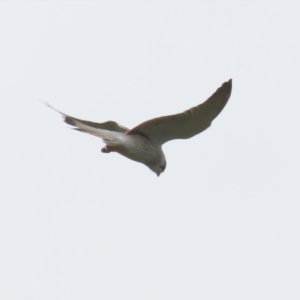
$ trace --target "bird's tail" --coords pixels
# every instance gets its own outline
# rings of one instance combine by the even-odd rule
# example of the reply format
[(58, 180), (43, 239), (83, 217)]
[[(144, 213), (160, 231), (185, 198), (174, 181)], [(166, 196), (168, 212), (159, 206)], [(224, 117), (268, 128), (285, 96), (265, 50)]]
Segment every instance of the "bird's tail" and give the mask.
[[(108, 122), (100, 124), (86, 121), (75, 118), (67, 115), (56, 109), (46, 102), (41, 101), (46, 105), (57, 112), (61, 114), (64, 120), (64, 122), (72, 126), (72, 129), (83, 132), (102, 138), (107, 146), (116, 147), (120, 146), (122, 143), (122, 139), (124, 136), (126, 131), (125, 127), (118, 127), (121, 126), (114, 122)], [(99, 128), (98, 125), (107, 125), (109, 129), (114, 126), (112, 130), (108, 130)], [(114, 131), (116, 124), (117, 124), (117, 129), (118, 131)], [(109, 127), (108, 125), (113, 125)]]
[(64, 119), (64, 122), (72, 126), (74, 130), (75, 130), (93, 135), (102, 138), (106, 145), (115, 147), (120, 145), (121, 144), (121, 140), (124, 135), (124, 133), (106, 130), (97, 128), (81, 123), (79, 119), (75, 119), (69, 116), (63, 115)]

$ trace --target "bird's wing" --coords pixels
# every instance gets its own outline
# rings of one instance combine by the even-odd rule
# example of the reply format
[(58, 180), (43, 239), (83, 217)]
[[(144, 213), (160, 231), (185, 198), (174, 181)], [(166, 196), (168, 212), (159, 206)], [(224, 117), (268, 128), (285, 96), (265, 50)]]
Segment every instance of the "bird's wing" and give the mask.
[(42, 102), (46, 105), (59, 113), (63, 116), (64, 122), (72, 126), (77, 127), (75, 124), (80, 123), (93, 128), (98, 129), (103, 129), (103, 130), (119, 132), (124, 133), (130, 130), (114, 121), (109, 121), (101, 123), (98, 123), (79, 119), (72, 117), (61, 112), (56, 109), (49, 104), (45, 102)]
[(178, 114), (152, 119), (142, 123), (129, 131), (127, 134), (140, 134), (146, 136), (151, 140), (157, 143), (162, 144), (170, 140), (177, 139), (187, 139), (203, 131), (209, 127), (211, 123), (223, 109), (227, 102), (230, 96), (232, 87), (232, 79), (222, 84), (222, 86), (217, 89), (215, 93), (211, 96), (203, 103), (190, 109)]

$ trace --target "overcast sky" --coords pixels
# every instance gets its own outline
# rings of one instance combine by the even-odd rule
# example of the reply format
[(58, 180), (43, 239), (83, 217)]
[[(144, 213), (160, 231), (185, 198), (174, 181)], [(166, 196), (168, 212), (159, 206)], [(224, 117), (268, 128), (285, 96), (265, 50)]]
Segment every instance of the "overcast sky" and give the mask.
[[(0, 1), (0, 76), (1, 124), (0, 255), (0, 298), (5, 300), (128, 299), (176, 299), (207, 300), (300, 299), (300, 194), (299, 190), (300, 146), (299, 135), (300, 1), (157, 1)], [(206, 100), (222, 83), (230, 78), (234, 80), (232, 95), (227, 105), (208, 130), (188, 140), (175, 140), (163, 146), (167, 161), (167, 169), (159, 178), (146, 167), (114, 153), (101, 154), (103, 142), (95, 137), (70, 130), (57, 113), (44, 106), (39, 100), (47, 101), (60, 110), (76, 117), (101, 122), (113, 119), (125, 126), (132, 127), (150, 118), (181, 112)]]

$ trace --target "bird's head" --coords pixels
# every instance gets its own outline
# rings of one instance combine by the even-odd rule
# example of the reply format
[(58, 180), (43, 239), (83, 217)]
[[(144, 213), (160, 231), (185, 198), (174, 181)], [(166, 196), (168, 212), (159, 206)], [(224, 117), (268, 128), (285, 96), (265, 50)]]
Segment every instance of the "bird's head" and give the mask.
[(166, 160), (164, 155), (162, 155), (162, 156), (158, 162), (154, 164), (148, 165), (148, 166), (153, 172), (157, 174), (158, 177), (162, 172), (164, 172), (166, 168)]

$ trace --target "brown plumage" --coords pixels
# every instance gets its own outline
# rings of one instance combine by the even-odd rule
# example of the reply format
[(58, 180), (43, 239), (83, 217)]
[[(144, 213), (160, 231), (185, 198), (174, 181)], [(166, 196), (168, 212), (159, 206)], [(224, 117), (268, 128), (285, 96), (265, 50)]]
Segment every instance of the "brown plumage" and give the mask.
[[(87, 121), (75, 118), (58, 111), (63, 117), (65, 122), (70, 125), (76, 130), (91, 134), (102, 138), (106, 146), (102, 151), (103, 153), (116, 152), (135, 161), (145, 164), (147, 166), (158, 175), (164, 171), (166, 166), (166, 160), (163, 152), (161, 148), (162, 144), (174, 139), (187, 139), (207, 129), (225, 106), (228, 101), (231, 94), (232, 84), (231, 78), (229, 81), (225, 82), (203, 103), (181, 113), (167, 116), (158, 117), (144, 122), (135, 127), (131, 130), (113, 121), (109, 121), (102, 123)], [(45, 103), (50, 107), (57, 111), (47, 103)]]

